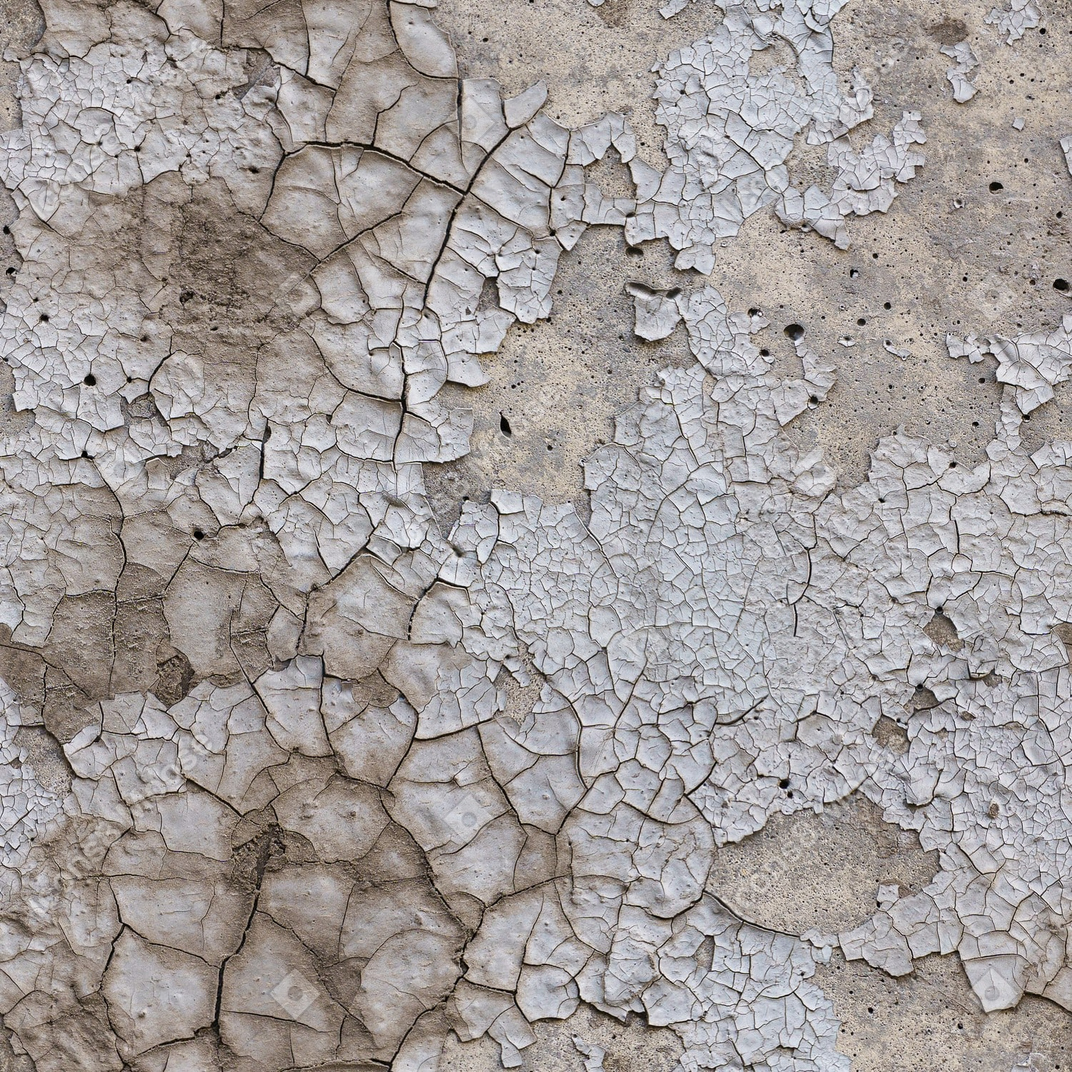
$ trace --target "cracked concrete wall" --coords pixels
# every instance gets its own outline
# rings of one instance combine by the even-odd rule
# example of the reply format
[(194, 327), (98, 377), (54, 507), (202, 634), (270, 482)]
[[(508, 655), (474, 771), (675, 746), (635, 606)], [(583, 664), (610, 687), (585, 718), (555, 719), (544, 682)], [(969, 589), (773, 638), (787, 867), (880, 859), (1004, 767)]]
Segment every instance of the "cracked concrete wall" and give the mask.
[(930, 1067), (936, 1051), (953, 1067), (1057, 1069), (1072, 1045), (1072, 874), (1068, 865), (1072, 615), (1067, 387), (1072, 361), (1064, 203), (1070, 186), (1063, 84), (1072, 26), (1028, 0), (954, 7), (750, 0), (746, 3), (533, 0), (488, 6), (378, 0), (125, 0), (11, 5), (5, 32), (3, 415), (0, 430), (1, 1067), (23, 1070), (443, 1070), (499, 1067), (822, 1070)]

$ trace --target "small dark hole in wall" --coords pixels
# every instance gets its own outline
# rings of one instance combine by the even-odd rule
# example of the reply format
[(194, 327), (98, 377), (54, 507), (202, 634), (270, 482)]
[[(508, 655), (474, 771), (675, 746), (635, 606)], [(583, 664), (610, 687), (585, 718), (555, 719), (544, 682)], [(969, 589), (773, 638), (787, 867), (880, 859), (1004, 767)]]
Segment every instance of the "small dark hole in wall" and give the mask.
[(784, 329), (784, 334), (792, 340), (795, 341), (799, 340), (805, 333), (803, 326), (797, 323), (788, 324)]
[(992, 192), (997, 192), (1003, 189), (1003, 185), (1000, 181), (994, 180), (989, 185), (989, 190)]
[(779, 781), (779, 787), (783, 789), (787, 789), (790, 783), (788, 778), (784, 778)]
[(676, 287), (671, 289), (666, 292), (666, 297), (671, 300), (675, 299), (681, 295), (682, 291), (680, 287)]
[(850, 278), (855, 278), (859, 277), (860, 273), (859, 269), (855, 268), (851, 268), (849, 271)]
[(754, 317), (758, 315), (760, 311), (756, 308), (750, 308), (748, 311), (748, 317)]
[(642, 248), (638, 246), (628, 245), (626, 247), (626, 252), (627, 256), (631, 256), (641, 258), (644, 256), (644, 252)]
[(512, 430), (509, 422), (505, 414), (500, 413), (500, 430), (502, 434), (508, 437), (512, 437)]
[(858, 326), (864, 326), (867, 322), (866, 318), (860, 317), (857, 321)]
[(770, 356), (770, 351), (765, 348), (760, 350), (760, 355), (764, 357)]
[(97, 382), (94, 374), (88, 373), (84, 378), (83, 383), (88, 386), (94, 386)]
[(815, 405), (819, 404), (819, 400), (818, 396), (813, 394), (809, 399), (810, 404)]
[(1070, 288), (1069, 282), (1063, 278), (1056, 278), (1053, 283), (1053, 288), (1060, 292), (1067, 292)]
[(889, 310), (892, 308), (891, 304), (888, 300), (886, 303), (885, 301), (884, 306), (883, 306), (885, 310)]
[(193, 537), (197, 540), (204, 540), (205, 534), (202, 529), (196, 527), (193, 531)]

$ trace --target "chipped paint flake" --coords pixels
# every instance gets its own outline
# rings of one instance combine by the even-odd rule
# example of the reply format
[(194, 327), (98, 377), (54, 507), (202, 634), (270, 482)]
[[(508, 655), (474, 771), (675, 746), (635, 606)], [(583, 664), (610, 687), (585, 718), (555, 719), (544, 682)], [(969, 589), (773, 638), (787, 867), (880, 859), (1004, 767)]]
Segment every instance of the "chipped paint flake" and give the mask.
[(975, 96), (977, 89), (972, 80), (972, 73), (978, 66), (978, 61), (967, 41), (962, 41), (951, 46), (946, 44), (940, 48), (942, 54), (948, 56), (956, 62), (947, 70), (946, 77), (953, 89), (954, 100), (958, 103), (965, 103)]

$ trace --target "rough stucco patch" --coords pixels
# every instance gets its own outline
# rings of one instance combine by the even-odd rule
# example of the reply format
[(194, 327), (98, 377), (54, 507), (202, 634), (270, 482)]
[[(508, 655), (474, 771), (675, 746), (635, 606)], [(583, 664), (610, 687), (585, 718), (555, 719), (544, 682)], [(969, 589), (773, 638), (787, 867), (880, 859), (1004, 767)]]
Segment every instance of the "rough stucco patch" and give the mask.
[[(789, 431), (811, 445), (821, 445), (847, 487), (865, 477), (869, 450), (879, 436), (900, 426), (934, 441), (952, 440), (965, 458), (979, 455), (989, 438), (990, 412), (998, 397), (988, 367), (971, 371), (948, 366), (943, 338), (953, 323), (984, 325), (1009, 335), (1038, 323), (1056, 324), (1069, 298), (1052, 284), (1067, 274), (1062, 252), (1069, 182), (1053, 161), (1053, 140), (1064, 136), (1059, 73), (1068, 63), (1066, 34), (1034, 32), (1011, 49), (984, 20), (989, 8), (967, 4), (938, 13), (933, 7), (848, 5), (835, 19), (834, 66), (844, 80), (857, 67), (872, 86), (881, 85), (873, 126), (887, 130), (908, 106), (923, 110), (925, 122), (948, 133), (925, 146), (929, 163), (899, 190), (896, 212), (852, 220), (851, 247), (842, 256), (758, 212), (720, 255), (733, 259), (724, 271), (716, 267), (714, 279), (731, 308), (760, 307), (776, 326), (803, 324), (816, 351), (839, 355), (839, 378), (827, 406), (806, 413)], [(549, 54), (543, 23), (558, 19), (580, 39), (611, 13), (571, 3), (523, 5), (502, 28), (493, 12), (470, 37), (477, 14), (453, 0), (441, 9), (469, 68), (497, 55), (557, 85), (571, 82), (571, 59)], [(983, 61), (975, 79), (982, 94), (965, 107), (954, 104), (945, 74), (950, 62), (938, 49), (967, 39)], [(692, 4), (663, 25), (663, 37), (651, 54), (660, 56), (712, 30), (693, 21), (707, 6)], [(797, 144), (788, 163), (800, 186), (832, 182), (824, 154)], [(1028, 437), (1032, 445), (1067, 435), (1060, 406), (1033, 414)], [(628, 48), (614, 47), (598, 57), (608, 71), (588, 60), (586, 85), (604, 93)], [(765, 345), (792, 371), (793, 349), (775, 334)], [(793, 59), (776, 45), (754, 56), (785, 67)], [(630, 40), (641, 40), (641, 12), (636, 4), (628, 9)], [(679, 285), (638, 271), (639, 281), (657, 288)], [(911, 353), (904, 360), (887, 352), (884, 343)], [(817, 316), (814, 294), (829, 296)], [(1011, 125), (1017, 115), (1026, 121), (1020, 131)], [(995, 179), (1004, 185), (996, 194), (988, 189)], [(605, 25), (606, 35), (625, 32)]]
[[(634, 1067), (672, 1068), (680, 1055), (681, 1044), (671, 1032), (646, 1025), (639, 1017), (623, 1022), (583, 1008), (566, 1021), (544, 1021), (535, 1025), (536, 1042), (524, 1053), (529, 1067), (560, 1068), (582, 1068), (589, 1072), (589, 1061), (593, 1062), (592, 1072), (623, 1072)], [(447, 1072), (493, 1072), (501, 1066), (495, 1047), (479, 1042), (460, 1044), (452, 1040), (445, 1050), (441, 1067)]]
[[(819, 233), (835, 266), (854, 233), (919, 188), (924, 128), (912, 93), (877, 117), (866, 74), (842, 82), (831, 60), (838, 4), (737, 5), (657, 61), (653, 86), (667, 162), (615, 112), (558, 123), (543, 81), (502, 92), (493, 80), (459, 74), (452, 45), (423, 6), (397, 2), (102, 6), (47, 2), (43, 45), (22, 61), (22, 126), (4, 135), (3, 177), (19, 212), (0, 334), (16, 418), (4, 423), (2, 575), (5, 668), (23, 695), (6, 690), (1, 1012), (13, 1046), (38, 1068), (437, 1068), (447, 1038), (493, 1040), (506, 1067), (522, 1065), (538, 1024), (589, 1009), (653, 1029), (677, 1068), (848, 1069), (835, 1006), (817, 982), (840, 951), (902, 977), (931, 953), (956, 954), (984, 1012), (1012, 1009), (1027, 992), (1072, 1007), (1063, 799), (1068, 707), (1067, 444), (1025, 433), (1072, 370), (1072, 319), (1006, 330), (945, 323), (945, 368), (991, 368), (996, 385), (976, 459), (902, 430), (879, 439), (865, 480), (842, 482), (792, 424), (826, 406), (848, 337), (827, 348), (803, 311), (785, 325), (769, 305), (726, 302), (710, 275), (761, 220)], [(623, 237), (639, 276), (594, 286), (612, 330), (666, 345), (651, 351), (632, 341), (611, 433), (571, 435), (557, 474), (529, 483), (496, 441), (487, 362), (516, 354), (522, 326), (549, 320), (590, 227)], [(752, 915), (723, 883), (734, 858), (857, 794), (926, 854), (880, 881), (867, 912)], [(448, 533), (450, 479), (427, 485), (426, 470), (461, 458), (478, 445), (462, 481), (473, 492)], [(1038, 15), (1023, 3), (992, 17), (1014, 42)], [(666, 238), (676, 266), (642, 269), (636, 248)], [(588, 1072), (616, 1059), (611, 1047), (576, 1036)], [(583, 455), (587, 504), (572, 502), (569, 466)], [(597, 18), (621, 27), (634, 17), (611, 2)], [(619, 243), (588, 239), (593, 265)], [(912, 353), (891, 336), (882, 353), (905, 362)], [(545, 390), (543, 427), (564, 420)], [(568, 384), (560, 345), (546, 366)], [(700, 4), (660, 15), (701, 20)], [(673, 356), (652, 377), (647, 355)], [(997, 60), (980, 45), (981, 79)], [(504, 403), (498, 434), (514, 438)]]
[[(632, 301), (626, 289), (638, 274), (667, 283), (672, 272), (664, 243), (628, 248), (619, 230), (594, 228), (585, 233), (557, 273), (552, 312), (548, 323), (512, 326), (497, 353), (487, 361), (488, 384), (469, 391), (459, 401), (474, 408), (474, 428), (470, 453), (458, 461), (426, 469), (425, 479), (438, 514), (453, 523), (464, 499), (479, 500), (491, 487), (530, 488), (549, 500), (574, 499), (581, 511), (587, 510), (583, 489), (582, 462), (598, 444), (611, 440), (615, 416), (634, 401), (639, 385), (653, 382), (662, 367), (691, 361), (682, 334), (666, 345), (653, 345), (632, 334)], [(593, 181), (610, 188), (598, 175)]]
[(798, 933), (811, 928), (826, 931), (849, 929), (873, 913), (879, 891), (895, 887), (905, 894), (918, 892), (933, 878), (938, 866), (937, 853), (923, 853), (913, 834), (881, 821), (881, 812), (860, 796), (824, 809), (820, 815), (805, 813), (791, 818), (776, 816), (761, 832), (741, 842), (720, 848), (708, 879), (708, 888), (749, 921), (780, 930)]
[(836, 955), (829, 966), (820, 969), (820, 977), (840, 1019), (839, 1049), (850, 1056), (860, 1072), (898, 1068), (922, 1072), (942, 1061), (954, 1067), (979, 1067), (1005, 1070), (1034, 1069), (1038, 1072), (1056, 1072), (1067, 1065), (1072, 1039), (1066, 1012), (1041, 999), (1028, 998), (1014, 1011), (984, 1013), (971, 993), (956, 958), (928, 957), (918, 961), (912, 975), (894, 979), (859, 962), (846, 962)]

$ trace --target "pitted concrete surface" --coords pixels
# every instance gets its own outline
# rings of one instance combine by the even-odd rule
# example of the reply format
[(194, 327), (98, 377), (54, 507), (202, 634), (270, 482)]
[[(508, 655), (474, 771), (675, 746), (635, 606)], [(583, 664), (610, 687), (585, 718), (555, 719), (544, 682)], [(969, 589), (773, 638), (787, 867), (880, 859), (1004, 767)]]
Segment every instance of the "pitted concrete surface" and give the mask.
[(935, 1068), (1054, 1072), (1072, 1060), (1072, 542), (1070, 166), (1066, 97), (1072, 23), (1057, 5), (685, 0), (441, 0), (120, 1), (12, 0), (2, 14), (0, 381), (0, 1068), (21, 1072), (243, 1072), (531, 1069), (802, 1072)]

